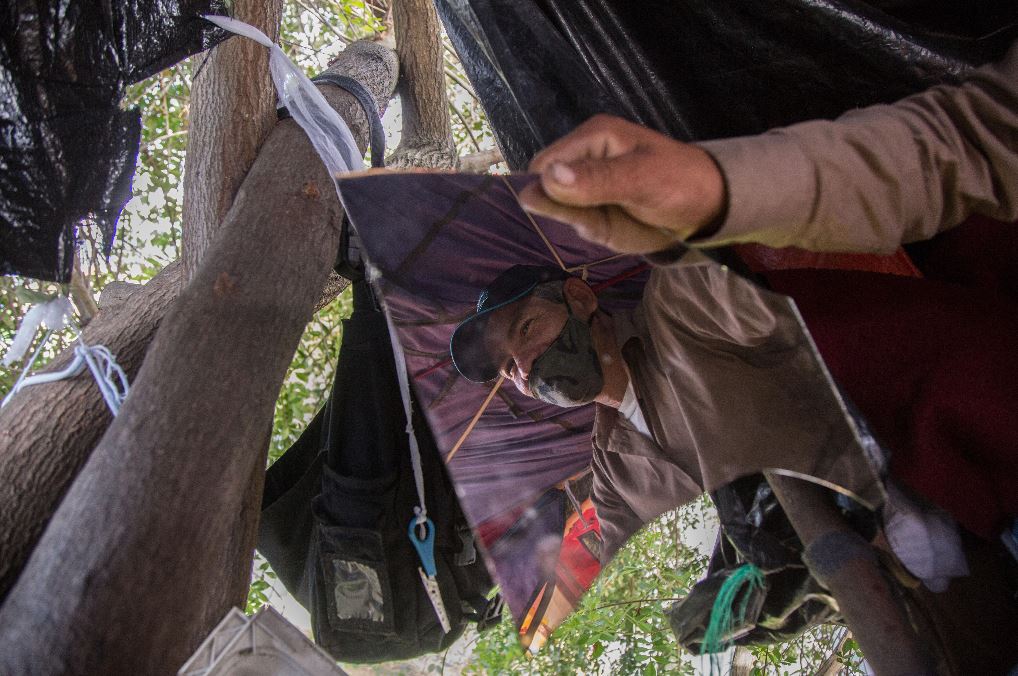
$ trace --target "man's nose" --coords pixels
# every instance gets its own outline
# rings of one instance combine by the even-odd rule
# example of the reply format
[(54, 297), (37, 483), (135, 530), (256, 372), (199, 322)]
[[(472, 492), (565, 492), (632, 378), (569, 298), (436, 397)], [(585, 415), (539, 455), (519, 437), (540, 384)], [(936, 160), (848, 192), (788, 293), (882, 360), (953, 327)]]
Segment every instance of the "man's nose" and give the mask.
[(532, 361), (517, 357), (516, 360), (516, 369), (521, 379), (525, 381), (529, 379), (529, 372), (532, 365)]
[(516, 352), (513, 357), (517, 372), (520, 378), (525, 381), (528, 380), (530, 371), (532, 367), (535, 357), (532, 353), (532, 349), (525, 348)]

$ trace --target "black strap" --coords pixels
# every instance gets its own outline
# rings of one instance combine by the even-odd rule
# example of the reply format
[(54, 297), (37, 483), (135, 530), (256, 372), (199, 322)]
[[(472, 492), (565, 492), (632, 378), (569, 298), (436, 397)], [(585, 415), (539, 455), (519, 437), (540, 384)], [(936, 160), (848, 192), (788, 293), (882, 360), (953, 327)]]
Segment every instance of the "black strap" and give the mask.
[[(364, 111), (369, 123), (370, 133), (371, 166), (377, 168), (384, 167), (385, 147), (385, 137), (380, 114), (373, 97), (366, 87), (358, 81), (347, 76), (326, 72), (311, 78), (311, 82), (332, 84), (350, 93), (357, 99)], [(277, 111), (277, 119), (282, 120), (292, 116), (286, 107), (279, 107)]]

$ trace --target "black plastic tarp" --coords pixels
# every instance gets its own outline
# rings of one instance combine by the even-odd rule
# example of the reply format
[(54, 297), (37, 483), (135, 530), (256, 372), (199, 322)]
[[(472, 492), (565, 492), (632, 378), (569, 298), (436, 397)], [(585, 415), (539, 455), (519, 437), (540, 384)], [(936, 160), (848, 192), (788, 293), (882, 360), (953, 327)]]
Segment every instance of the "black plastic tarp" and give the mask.
[(222, 0), (130, 0), (115, 2), (88, 0), (6, 0), (0, 13), (0, 274), (16, 274), (65, 283), (70, 278), (77, 225), (85, 220), (98, 224), (108, 254), (120, 213), (129, 198), (140, 138), (139, 110), (122, 110), (119, 106), (125, 87), (211, 45), (223, 32), (198, 17), (202, 14), (225, 12)]
[(746, 0), (641, 0), (436, 0), (442, 19), (484, 107), (510, 168), (522, 169), (536, 152), (596, 113), (614, 113), (684, 140), (719, 138), (753, 133), (807, 119), (830, 118), (855, 107), (895, 100), (936, 83), (955, 81), (973, 66), (999, 58), (1018, 33), (1018, 4), (1011, 0), (989, 0), (975, 4), (932, 0), (882, 0), (870, 4), (848, 0), (775, 0), (763, 3)]

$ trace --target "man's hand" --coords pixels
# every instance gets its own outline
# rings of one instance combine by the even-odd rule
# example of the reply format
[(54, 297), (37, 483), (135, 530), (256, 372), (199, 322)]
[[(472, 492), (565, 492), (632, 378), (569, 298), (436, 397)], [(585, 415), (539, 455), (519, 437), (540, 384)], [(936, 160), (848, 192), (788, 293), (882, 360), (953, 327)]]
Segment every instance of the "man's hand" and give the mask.
[(540, 181), (528, 186), (519, 196), (525, 210), (571, 224), (582, 238), (623, 253), (649, 253), (665, 249), (711, 226), (721, 217), (726, 199), (724, 179), (713, 159), (703, 150), (618, 118), (599, 114), (538, 154), (530, 164), (530, 171), (540, 174)]

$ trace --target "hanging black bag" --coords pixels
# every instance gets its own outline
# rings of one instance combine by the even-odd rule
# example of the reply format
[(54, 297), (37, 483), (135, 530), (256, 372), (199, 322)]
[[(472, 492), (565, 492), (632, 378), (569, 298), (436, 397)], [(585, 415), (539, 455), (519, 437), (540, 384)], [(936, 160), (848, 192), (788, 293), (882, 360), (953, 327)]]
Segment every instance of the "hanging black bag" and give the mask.
[(499, 621), (500, 600), (486, 600), (493, 586), (424, 418), (415, 411), (412, 424), (420, 450), (427, 514), (434, 526), (435, 578), (450, 629), (445, 631), (417, 570), (423, 565), (407, 534), (418, 500), (403, 407), (385, 318), (375, 305), (366, 281), (354, 282), (354, 315), (344, 322), (343, 342), (331, 398), (298, 440), (267, 472), (258, 547), (289, 591), (310, 613), (316, 642), (339, 661), (370, 662), (404, 659), (447, 648), (471, 621), (483, 629)]

